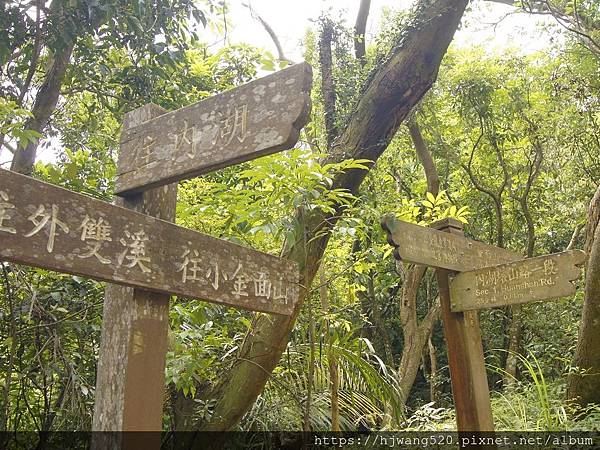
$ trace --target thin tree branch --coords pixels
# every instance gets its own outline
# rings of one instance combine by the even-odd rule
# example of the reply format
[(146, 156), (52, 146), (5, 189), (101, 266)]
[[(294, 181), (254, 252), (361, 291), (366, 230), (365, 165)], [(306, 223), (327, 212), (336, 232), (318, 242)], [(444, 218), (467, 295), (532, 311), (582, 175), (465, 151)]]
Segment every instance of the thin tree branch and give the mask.
[(572, 250), (575, 246), (582, 229), (584, 228), (585, 224), (583, 223), (578, 223), (575, 227), (569, 243), (565, 249), (565, 251)]
[(355, 56), (360, 62), (363, 67), (366, 65), (366, 39), (365, 35), (366, 31), (366, 24), (370, 10), (371, 0), (361, 0), (355, 24), (354, 33), (354, 42)]
[(242, 3), (242, 5), (248, 8), (252, 17), (260, 23), (268, 34), (276, 47), (278, 56), (278, 60), (282, 62), (286, 62), (290, 64), (295, 64), (292, 60), (286, 57), (283, 48), (277, 35), (273, 29), (265, 19), (255, 11), (251, 5), (252, 4)]
[(406, 123), (408, 129), (416, 151), (416, 153), (424, 169), (426, 176), (428, 191), (434, 195), (439, 194), (439, 178), (435, 164), (431, 154), (425, 143), (419, 126), (414, 116)]

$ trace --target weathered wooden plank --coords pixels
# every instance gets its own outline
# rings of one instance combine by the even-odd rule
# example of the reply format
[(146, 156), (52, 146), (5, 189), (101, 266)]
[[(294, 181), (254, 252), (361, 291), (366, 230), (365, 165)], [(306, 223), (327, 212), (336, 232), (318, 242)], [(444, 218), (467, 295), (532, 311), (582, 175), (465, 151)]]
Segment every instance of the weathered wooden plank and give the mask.
[(462, 311), (518, 304), (572, 295), (575, 291), (575, 287), (572, 281), (578, 279), (580, 275), (580, 270), (578, 266), (584, 263), (586, 256), (582, 250), (571, 250), (564, 252), (537, 257), (461, 273), (454, 278), (451, 283), (452, 311)]
[[(91, 450), (123, 450), (139, 448), (159, 448), (165, 385), (165, 369), (168, 340), (170, 295), (113, 284), (106, 285), (102, 320), (102, 333), (97, 371), (94, 411), (92, 431), (154, 431), (154, 433), (142, 433), (145, 437), (144, 442), (130, 442), (132, 434), (116, 433), (93, 433)], [(175, 220), (177, 196), (177, 183), (158, 188), (152, 189), (140, 195), (126, 198), (115, 198), (120, 206), (171, 222)], [(125, 114), (123, 125), (124, 130), (167, 111), (155, 105), (149, 104)]]
[(395, 247), (394, 256), (398, 259), (408, 262), (446, 269), (460, 272), (477, 269), (493, 265), (522, 259), (523, 257), (517, 253), (457, 235), (443, 232), (426, 227), (420, 226), (396, 219), (394, 215), (387, 215), (382, 218), (381, 224), (388, 234), (388, 242)]
[(308, 121), (310, 110), (310, 92), (312, 81), (312, 68), (303, 62), (273, 74), (148, 121), (136, 127), (124, 130), (121, 137), (121, 149), (117, 172), (116, 193), (122, 194), (194, 177), (215, 170), (293, 147), (297, 141), (301, 129)]
[[(442, 311), (442, 319), (446, 341), (453, 396), (456, 411), (457, 427), (459, 433), (470, 432), (489, 432), (494, 430), (494, 426), (482, 343), (477, 311), (457, 312), (451, 311), (451, 298), (449, 284), (450, 273), (447, 269), (436, 268), (436, 274)], [(443, 232), (454, 237), (462, 237), (462, 223), (452, 219), (446, 219), (430, 225)]]
[(11, 172), (0, 169), (0, 259), (98, 279), (149, 290), (205, 300), (245, 309), (288, 315), (297, 301), (299, 272), (296, 263), (195, 232), (155, 218), (113, 205)]

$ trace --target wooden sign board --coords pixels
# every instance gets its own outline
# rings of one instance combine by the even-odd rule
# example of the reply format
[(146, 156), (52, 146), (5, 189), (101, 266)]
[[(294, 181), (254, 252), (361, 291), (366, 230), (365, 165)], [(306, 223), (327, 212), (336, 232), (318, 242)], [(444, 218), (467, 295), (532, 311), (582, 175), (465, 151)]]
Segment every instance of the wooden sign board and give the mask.
[(301, 63), (249, 83), (148, 121), (123, 131), (117, 173), (116, 194), (131, 193), (189, 178), (293, 147), (296, 143), (301, 129), (309, 120), (312, 71), (310, 65)]
[(16, 173), (0, 169), (0, 259), (164, 293), (199, 299), (245, 309), (286, 315), (290, 315), (298, 298), (299, 271), (295, 263), (180, 227), (170, 223), (51, 185)]
[(480, 269), (459, 274), (451, 281), (451, 307), (453, 311), (462, 311), (518, 304), (572, 295), (576, 291), (572, 281), (578, 279), (580, 275), (580, 270), (578, 266), (585, 262), (586, 256), (582, 250), (572, 250), (563, 252)]
[(388, 242), (395, 247), (394, 254), (396, 258), (408, 262), (462, 272), (481, 268), (522, 259), (523, 257), (517, 253), (497, 247), (469, 239), (462, 236), (443, 232), (396, 219), (394, 215), (385, 215), (380, 224), (388, 232)]

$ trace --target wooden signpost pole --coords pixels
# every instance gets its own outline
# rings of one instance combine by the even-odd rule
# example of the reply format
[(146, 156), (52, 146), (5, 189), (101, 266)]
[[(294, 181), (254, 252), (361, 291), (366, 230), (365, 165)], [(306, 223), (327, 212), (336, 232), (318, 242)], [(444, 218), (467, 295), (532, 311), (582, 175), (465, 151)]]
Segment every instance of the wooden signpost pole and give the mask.
[[(169, 319), (169, 295), (116, 285), (107, 285), (104, 304), (101, 347), (97, 371), (96, 398), (92, 428), (96, 431), (161, 431), (164, 390), (164, 375)], [(124, 207), (168, 221), (174, 221), (177, 195), (177, 183), (169, 185), (117, 200)], [(123, 124), (124, 129), (137, 126), (146, 121), (162, 114), (166, 111), (155, 105), (150, 104), (128, 113)], [(111, 447), (106, 447), (107, 441), (94, 440), (96, 448), (121, 448), (120, 443), (113, 441)], [(145, 442), (150, 446), (159, 448), (160, 434), (147, 435), (153, 442)], [(124, 437), (119, 434), (108, 434), (101, 437), (118, 440)]]
[[(453, 395), (457, 419), (457, 425), (459, 432), (490, 432), (494, 430), (486, 371), (478, 318), (476, 311), (460, 312), (452, 312), (449, 281), (450, 271), (445, 269), (437, 268), (436, 273), (442, 310), (443, 325), (448, 349), (448, 357)], [(462, 236), (462, 225), (458, 220), (448, 218), (432, 224), (431, 228), (453, 234)]]
[[(163, 116), (165, 111), (151, 105), (130, 113), (124, 124), (121, 137), (121, 150), (117, 171), (116, 192), (123, 197), (123, 206), (170, 221), (174, 221), (178, 181), (290, 148), (296, 143), (301, 129), (309, 119), (312, 73), (310, 66), (302, 63)], [(101, 350), (98, 374), (93, 431), (161, 431), (165, 359), (167, 347), (169, 296), (135, 289), (110, 286), (106, 291)], [(200, 270), (210, 278), (210, 284), (217, 290), (222, 278), (234, 284), (234, 289), (227, 294), (235, 304), (248, 295), (246, 291), (249, 282), (254, 284), (254, 297), (261, 297), (254, 310), (262, 310), (268, 299), (287, 302), (288, 295), (282, 277), (272, 281), (264, 268), (259, 269), (260, 274), (252, 278), (240, 273), (245, 265), (257, 265), (256, 261), (242, 261), (232, 273), (220, 273), (218, 262), (207, 270), (199, 265), (198, 249), (187, 248), (181, 256), (186, 261), (180, 268), (184, 285), (189, 278), (198, 282)], [(144, 447), (158, 448), (160, 435), (154, 432)], [(129, 447), (126, 442), (114, 442), (111, 448)], [(188, 275), (189, 262), (194, 262)]]

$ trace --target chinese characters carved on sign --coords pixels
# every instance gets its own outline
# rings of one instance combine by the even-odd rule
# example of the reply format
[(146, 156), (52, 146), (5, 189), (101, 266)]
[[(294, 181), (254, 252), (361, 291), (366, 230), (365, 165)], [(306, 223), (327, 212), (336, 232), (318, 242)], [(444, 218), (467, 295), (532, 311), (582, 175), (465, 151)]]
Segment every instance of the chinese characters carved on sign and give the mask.
[(79, 227), (82, 231), (80, 239), (85, 242), (91, 241), (93, 243), (88, 245), (86, 254), (78, 255), (79, 258), (88, 258), (94, 256), (103, 264), (111, 264), (110, 260), (100, 255), (99, 252), (101, 246), (103, 242), (112, 242), (111, 233), (111, 226), (101, 217), (97, 219), (93, 219), (86, 215), (80, 227)]
[(181, 257), (181, 261), (176, 271), (181, 273), (181, 282), (186, 283), (196, 283), (209, 286), (216, 291), (225, 286), (229, 285), (229, 293), (239, 299), (248, 298), (250, 294), (260, 299), (263, 304), (271, 300), (284, 304), (288, 304), (288, 295), (287, 288), (281, 278), (273, 282), (266, 268), (260, 268), (258, 272), (246, 271), (242, 263), (238, 262), (233, 271), (227, 271), (220, 266), (219, 261), (207, 255), (203, 258), (199, 251), (186, 248)]
[[(187, 149), (184, 153), (187, 158), (192, 159), (196, 158), (199, 152), (209, 150), (217, 146), (228, 146), (233, 142), (242, 143), (247, 139), (248, 119), (248, 106), (244, 104), (239, 106), (234, 106), (231, 111), (225, 113), (215, 112), (216, 119), (208, 125), (190, 124), (188, 119), (184, 119), (182, 129), (175, 133), (168, 133), (174, 148), (173, 154), (177, 155), (182, 148)], [(135, 152), (138, 159), (146, 164), (153, 158), (152, 151), (155, 139), (149, 136), (145, 136), (139, 142)]]
[(78, 194), (0, 169), (0, 260), (20, 263), (171, 294), (210, 301), (257, 311), (289, 314), (298, 296), (298, 272), (294, 263), (170, 224), (151, 217)]
[(578, 250), (573, 250), (560, 253), (533, 258), (525, 259), (515, 262), (461, 273), (454, 278), (451, 283), (452, 309), (456, 311), (523, 303), (536, 300), (543, 300), (571, 295), (576, 288), (572, 282), (581, 275), (578, 266), (585, 261), (585, 253)]
[(15, 204), (9, 203), (9, 199), (8, 195), (4, 192), (0, 190), (0, 232), (4, 232), (9, 233), (16, 234), (16, 229), (7, 225), (4, 225), (4, 222), (10, 220), (11, 217), (8, 210), (15, 208)]
[[(208, 255), (202, 256), (198, 249), (191, 250), (186, 247), (174, 271), (181, 274), (181, 283), (186, 284), (197, 284), (209, 286), (215, 291), (220, 291), (227, 283), (230, 294), (239, 299), (255, 297), (265, 304), (268, 300), (288, 304), (287, 289), (282, 279), (272, 280), (267, 268), (260, 268), (256, 271), (247, 271), (241, 262), (237, 262), (234, 269), (228, 271), (221, 267), (218, 259)], [(142, 228), (134, 232), (126, 229), (118, 240), (121, 250), (117, 255), (107, 255), (102, 244), (113, 243), (112, 225), (105, 217), (94, 217), (86, 214), (77, 229), (81, 231), (78, 238), (86, 245), (76, 256), (81, 259), (94, 258), (103, 265), (111, 265), (114, 261), (117, 267), (124, 267), (138, 270), (145, 274), (152, 273), (152, 260), (147, 251), (148, 235)], [(60, 219), (60, 207), (54, 203), (48, 208), (42, 204), (27, 219), (34, 225), (33, 229), (22, 235), (26, 238), (32, 237), (46, 229), (47, 240), (46, 249), (49, 254), (54, 252), (57, 235), (61, 233), (68, 236), (70, 229), (67, 223)], [(15, 208), (5, 192), (0, 191), (0, 232), (16, 234), (17, 230), (9, 225), (11, 217), (7, 212)]]
[(300, 130), (309, 119), (312, 72), (308, 64), (297, 64), (276, 73), (146, 121), (136, 126), (123, 129), (115, 190), (116, 194), (140, 192), (145, 188), (160, 186), (177, 181), (196, 177), (202, 174), (291, 148), (297, 143)]

